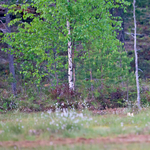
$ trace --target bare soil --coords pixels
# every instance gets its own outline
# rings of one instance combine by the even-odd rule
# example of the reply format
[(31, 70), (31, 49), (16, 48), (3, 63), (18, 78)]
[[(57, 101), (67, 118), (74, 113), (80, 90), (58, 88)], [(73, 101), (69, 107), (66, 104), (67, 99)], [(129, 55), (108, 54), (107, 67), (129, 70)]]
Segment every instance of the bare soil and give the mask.
[(19, 148), (28, 148), (46, 146), (66, 145), (79, 144), (98, 144), (102, 143), (103, 144), (107, 143), (112, 144), (117, 144), (138, 143), (150, 143), (150, 135), (131, 135), (121, 136), (121, 135), (117, 137), (108, 137), (90, 138), (88, 139), (80, 137), (81, 138), (72, 139), (74, 138), (67, 138), (51, 139), (47, 140), (29, 141), (8, 141), (0, 142), (0, 146), (4, 147), (8, 147), (17, 146)]

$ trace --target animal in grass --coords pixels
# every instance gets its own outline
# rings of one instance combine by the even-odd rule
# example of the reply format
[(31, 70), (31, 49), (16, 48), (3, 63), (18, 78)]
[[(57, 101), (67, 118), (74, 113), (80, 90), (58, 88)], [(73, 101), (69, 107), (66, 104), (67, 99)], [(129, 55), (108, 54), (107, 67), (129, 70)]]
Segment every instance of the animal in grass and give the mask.
[(134, 114), (129, 112), (128, 114), (127, 112), (127, 116), (134, 117)]

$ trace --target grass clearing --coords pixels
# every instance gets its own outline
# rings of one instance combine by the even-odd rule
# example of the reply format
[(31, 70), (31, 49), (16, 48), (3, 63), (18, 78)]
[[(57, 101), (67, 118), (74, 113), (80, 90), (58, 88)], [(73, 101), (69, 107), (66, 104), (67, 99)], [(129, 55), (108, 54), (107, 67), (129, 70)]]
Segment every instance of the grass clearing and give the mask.
[[(45, 112), (31, 113), (24, 113), (15, 111), (13, 112), (9, 112), (5, 114), (0, 114), (0, 142), (9, 141), (36, 141), (45, 140), (47, 141), (62, 138), (62, 139), (71, 138), (78, 138), (80, 137), (88, 139), (90, 138), (107, 137), (114, 138), (120, 135), (130, 135), (128, 134), (137, 135), (149, 135), (150, 131), (150, 109), (147, 109), (137, 114), (132, 117), (124, 113), (120, 115), (111, 114), (101, 115), (94, 115), (90, 112), (86, 110), (84, 111), (78, 112), (74, 110), (67, 110), (60, 111), (59, 109), (54, 113), (50, 111)], [(98, 147), (99, 145), (97, 144), (92, 146)], [(77, 149), (75, 144), (73, 149)], [(68, 149), (65, 146), (64, 149)], [(87, 149), (85, 144), (84, 148), (85, 147)], [(111, 144), (106, 144), (109, 145)]]
[(92, 145), (85, 144), (87, 145), (83, 144), (69, 145), (53, 146), (38, 147), (34, 148), (36, 147), (28, 148), (30, 147), (25, 148), (19, 147), (16, 145), (15, 145), (11, 147), (5, 147), (1, 146), (0, 149), (1, 150), (12, 150), (16, 149), (23, 150), (44, 150), (42, 149), (47, 150), (71, 150), (69, 149), (74, 150), (149, 150), (150, 144), (148, 143), (131, 143), (129, 144), (122, 144), (124, 145), (120, 144), (90, 144)]

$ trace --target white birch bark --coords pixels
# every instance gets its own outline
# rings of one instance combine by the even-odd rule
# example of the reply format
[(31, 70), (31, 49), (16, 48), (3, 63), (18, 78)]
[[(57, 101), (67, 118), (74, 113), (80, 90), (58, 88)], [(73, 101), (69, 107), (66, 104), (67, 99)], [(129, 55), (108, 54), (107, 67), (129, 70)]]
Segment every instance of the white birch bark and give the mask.
[[(74, 90), (73, 75), (73, 70), (72, 55), (72, 48), (71, 37), (70, 39), (71, 36), (70, 23), (67, 19), (67, 27), (69, 39), (68, 40), (68, 75), (69, 89), (70, 89)], [(68, 2), (70, 1), (68, 0), (67, 0)]]
[(136, 0), (133, 0), (133, 10), (134, 24), (134, 45), (135, 59), (135, 71), (136, 79), (137, 93), (137, 105), (139, 109), (141, 108), (140, 105), (140, 89), (139, 85), (138, 70), (138, 57), (136, 45), (136, 33), (137, 35), (136, 30), (137, 27), (136, 26), (136, 21), (135, 8)]

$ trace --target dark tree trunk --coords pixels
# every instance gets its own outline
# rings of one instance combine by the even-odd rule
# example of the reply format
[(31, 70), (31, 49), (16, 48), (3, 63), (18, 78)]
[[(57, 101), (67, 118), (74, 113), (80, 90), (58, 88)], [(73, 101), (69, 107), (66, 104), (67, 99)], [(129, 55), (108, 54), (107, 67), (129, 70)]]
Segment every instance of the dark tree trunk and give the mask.
[[(11, 84), (12, 88), (12, 92), (14, 95), (15, 97), (16, 93), (16, 82), (14, 81), (16, 81), (15, 77), (15, 73), (14, 62), (13, 56), (14, 55), (10, 54), (10, 49), (12, 48), (9, 44), (8, 46), (8, 50), (9, 48), (8, 52), (9, 66), (9, 70), (13, 77), (13, 82)], [(11, 27), (8, 26), (8, 25), (10, 21), (10, 14), (7, 14), (8, 10), (7, 8), (6, 11), (6, 22), (7, 32), (10, 33), (11, 33)]]
[(122, 8), (114, 8), (116, 9), (111, 9), (110, 12), (114, 17), (121, 17), (122, 18), (122, 22), (121, 26), (122, 30), (117, 30), (117, 37), (120, 41), (121, 42), (125, 44), (124, 35), (124, 12)]
[(125, 44), (124, 35), (124, 14), (123, 9), (120, 8), (116, 10), (116, 13), (118, 17), (119, 15), (122, 19), (122, 25), (121, 23), (122, 30), (119, 31), (118, 29), (118, 33), (117, 37), (120, 41), (121, 42)]

